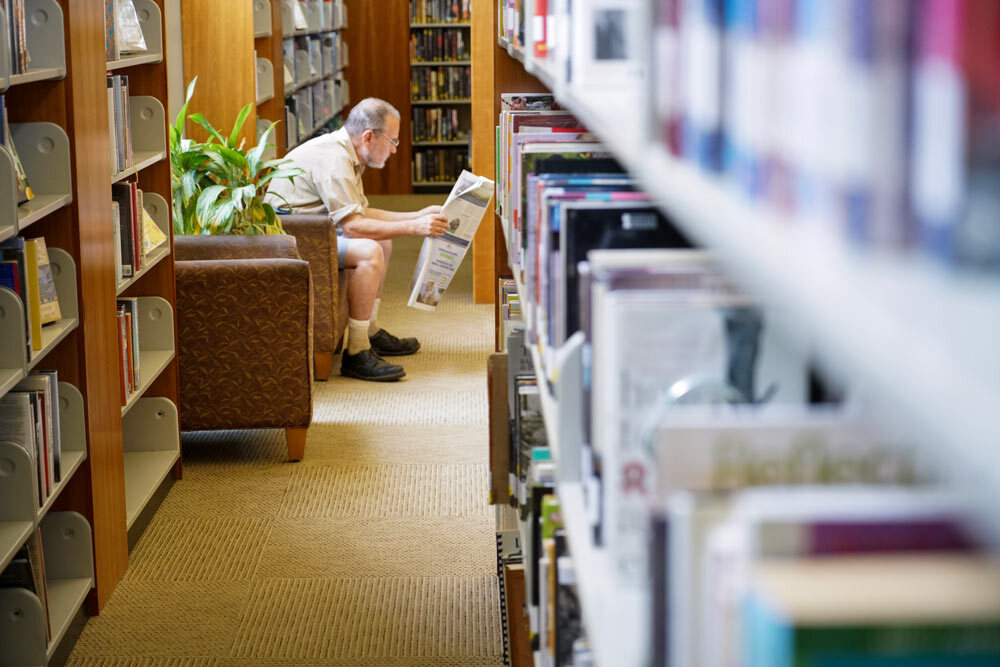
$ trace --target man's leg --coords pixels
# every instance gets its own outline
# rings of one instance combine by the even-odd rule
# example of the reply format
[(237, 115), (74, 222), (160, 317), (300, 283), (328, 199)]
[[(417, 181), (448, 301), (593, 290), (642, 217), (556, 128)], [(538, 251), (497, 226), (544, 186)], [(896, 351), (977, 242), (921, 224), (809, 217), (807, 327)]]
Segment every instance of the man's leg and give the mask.
[(392, 252), (392, 239), (375, 241), (382, 248), (383, 266), (378, 285), (378, 289), (370, 319), (369, 336), (375, 336), (381, 328), (377, 322), (378, 312), (380, 304), (382, 291), (387, 273)]
[(384, 272), (384, 261), (381, 248), (378, 243), (368, 239), (348, 239), (338, 236), (338, 252), (344, 268), (354, 269), (348, 287), (348, 346), (342, 358), (341, 375), (365, 380), (380, 381), (391, 381), (400, 379), (406, 374), (401, 366), (388, 363), (371, 350), (368, 334), (369, 321)]
[(377, 320), (381, 294), (387, 272), (392, 251), (392, 240), (382, 240), (375, 242), (381, 247), (384, 260), (384, 264), (380, 282), (370, 318), (368, 331), (373, 349), (381, 356), (403, 356), (412, 354), (419, 350), (420, 345), (416, 338), (411, 337), (400, 339), (380, 327)]

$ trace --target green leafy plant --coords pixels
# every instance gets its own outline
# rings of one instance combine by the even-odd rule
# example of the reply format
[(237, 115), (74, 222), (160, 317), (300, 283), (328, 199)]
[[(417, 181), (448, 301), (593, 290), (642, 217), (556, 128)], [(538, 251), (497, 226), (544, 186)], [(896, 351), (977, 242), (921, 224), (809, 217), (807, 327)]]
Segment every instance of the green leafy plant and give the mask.
[[(263, 158), (270, 137), (277, 122), (272, 122), (257, 144), (248, 151), (243, 151), (243, 142), (237, 145), (239, 134), (252, 108), (252, 103), (245, 105), (238, 115), (229, 136), (225, 138), (201, 113), (186, 114), (197, 80), (196, 76), (188, 86), (185, 101), (170, 129), (171, 175), (174, 230), (176, 234), (283, 234), (284, 230), (272, 206), (264, 201), (268, 183), (277, 178), (293, 179), (304, 172), (300, 168), (283, 166), (291, 161), (282, 159), (267, 160)], [(191, 120), (205, 129), (209, 136), (205, 143), (182, 137), (186, 120)]]

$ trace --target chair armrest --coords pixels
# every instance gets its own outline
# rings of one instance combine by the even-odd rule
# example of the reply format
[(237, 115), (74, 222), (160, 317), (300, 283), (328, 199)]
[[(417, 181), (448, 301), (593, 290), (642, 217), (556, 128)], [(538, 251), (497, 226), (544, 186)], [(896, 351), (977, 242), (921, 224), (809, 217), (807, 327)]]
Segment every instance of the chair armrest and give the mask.
[(337, 312), (341, 308), (338, 269), (337, 234), (332, 222), (326, 214), (290, 214), (279, 216), (286, 233), (294, 237), (301, 257), (309, 263), (313, 279), (315, 348), (318, 353), (333, 353), (339, 340)]
[(308, 264), (304, 260), (267, 258), (217, 261), (177, 261), (176, 268), (178, 337), (182, 430), (234, 428), (300, 428), (310, 425), (312, 412), (312, 359), (311, 282)]
[(253, 236), (235, 235), (176, 235), (174, 239), (176, 261), (276, 258), (298, 259), (295, 238), (283, 235), (257, 235)]

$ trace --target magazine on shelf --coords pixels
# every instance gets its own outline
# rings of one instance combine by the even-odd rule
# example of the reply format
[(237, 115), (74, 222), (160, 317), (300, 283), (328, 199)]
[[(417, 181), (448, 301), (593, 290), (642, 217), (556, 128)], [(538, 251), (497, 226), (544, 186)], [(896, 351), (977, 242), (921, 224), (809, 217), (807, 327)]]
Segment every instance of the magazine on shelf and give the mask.
[(449, 219), (449, 229), (443, 236), (425, 238), (412, 277), (408, 305), (423, 310), (435, 310), (443, 294), (460, 265), (492, 198), (494, 191), (494, 181), (463, 170), (442, 208), (441, 214)]

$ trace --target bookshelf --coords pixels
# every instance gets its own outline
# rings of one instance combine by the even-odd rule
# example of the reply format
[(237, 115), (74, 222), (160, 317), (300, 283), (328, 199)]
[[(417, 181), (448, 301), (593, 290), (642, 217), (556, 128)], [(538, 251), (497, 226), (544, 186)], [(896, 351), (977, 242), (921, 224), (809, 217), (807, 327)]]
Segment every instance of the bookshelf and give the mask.
[[(917, 253), (862, 246), (825, 218), (796, 217), (749, 197), (728, 177), (677, 157), (654, 132), (645, 112), (650, 91), (630, 85), (602, 90), (599, 98), (585, 85), (563, 80), (561, 63), (535, 57), (532, 50), (497, 36), (495, 24), (490, 47), (475, 48), (473, 144), (491, 146), (497, 116), (481, 110), (480, 103), (503, 92), (550, 92), (596, 134), (655, 201), (694, 240), (714, 253), (743, 288), (781, 304), (814, 339), (824, 371), (864, 386), (876, 425), (917, 444), (951, 487), (975, 490), (976, 512), (971, 519), (993, 546), (1000, 535), (1000, 522), (992, 510), (1000, 499), (1000, 471), (990, 445), (1000, 433), (993, 406), (1000, 400), (999, 361), (987, 339), (1000, 320), (996, 297), (1000, 283), (994, 273), (950, 266)], [(575, 467), (560, 460), (557, 490), (573, 556), (583, 615), (598, 666), (635, 664), (632, 648), (645, 640), (634, 633), (645, 621), (642, 601), (607, 585), (608, 556), (592, 542), (580, 476), (565, 473)], [(562, 455), (573, 436), (560, 430), (574, 393), (571, 379), (579, 370), (579, 352), (570, 341), (563, 348), (556, 368), (544, 368), (536, 353), (533, 362), (538, 377), (558, 377), (551, 391), (542, 381), (542, 407), (552, 449)], [(486, 295), (487, 281), (495, 299), (496, 278), (510, 275), (502, 220), (476, 241), (494, 241), (495, 254), (476, 253), (476, 294)], [(487, 174), (493, 170), (492, 155), (474, 153), (474, 168)], [(532, 0), (525, 0), (526, 44), (532, 44)], [(496, 21), (496, 5), (485, 3)]]
[[(144, 526), (143, 520), (126, 522), (126, 487), (144, 486), (147, 498), (129, 510), (147, 522), (156, 505), (147, 501), (180, 471), (178, 420), (164, 405), (176, 405), (178, 390), (173, 338), (174, 279), (171, 241), (149, 257), (142, 271), (123, 284), (115, 285), (115, 246), (110, 228), (111, 183), (133, 179), (146, 194), (147, 207), (160, 229), (170, 236), (170, 188), (163, 106), (166, 99), (162, 3), (155, 0), (134, 0), (148, 52), (107, 61), (105, 50), (105, 6), (101, 0), (27, 0), (26, 43), (32, 61), (26, 72), (12, 75), (11, 58), (5, 48), (0, 56), (0, 79), (14, 142), (36, 197), (18, 206), (13, 190), (13, 165), (8, 151), (0, 150), (0, 204), (7, 212), (0, 238), (45, 238), (62, 319), (43, 327), (39, 345), (27, 350), (23, 303), (15, 293), (0, 287), (0, 395), (6, 395), (32, 371), (58, 371), (58, 419), (62, 442), (59, 480), (52, 477), (40, 499), (34, 461), (24, 448), (10, 441), (0, 444), (5, 473), (0, 483), (0, 567), (6, 566), (30, 536), (39, 530), (45, 562), (47, 606), (25, 588), (0, 591), (0, 664), (46, 665), (63, 642), (73, 640), (73, 622), (82, 612), (97, 613), (110, 597), (128, 562), (129, 526)], [(126, 469), (122, 413), (114, 390), (119, 382), (119, 360), (115, 297), (154, 299), (161, 306), (159, 315), (142, 336), (160, 336), (171, 351), (136, 400), (160, 402), (162, 440), (174, 444), (175, 457), (154, 476), (140, 481)], [(135, 158), (124, 171), (112, 173), (106, 76), (107, 72), (128, 77)], [(3, 43), (9, 43), (5, 17)]]
[(281, 22), (273, 32), (282, 36), (279, 50), (282, 56), (274, 68), (282, 73), (276, 79), (276, 90), (283, 90), (283, 109), (285, 153), (316, 135), (337, 129), (343, 122), (342, 115), (350, 102), (350, 92), (346, 72), (349, 62), (346, 39), (347, 9), (343, 0), (283, 0), (280, 15)]
[[(471, 87), (471, 21), (427, 21), (413, 20), (427, 16), (422, 0), (412, 0), (409, 34), (409, 59), (411, 83), (411, 169), (413, 190), (423, 192), (447, 192), (463, 168), (468, 168), (471, 111), (467, 96)], [(435, 81), (447, 83), (449, 93), (453, 84), (464, 85), (459, 100), (438, 99)]]

